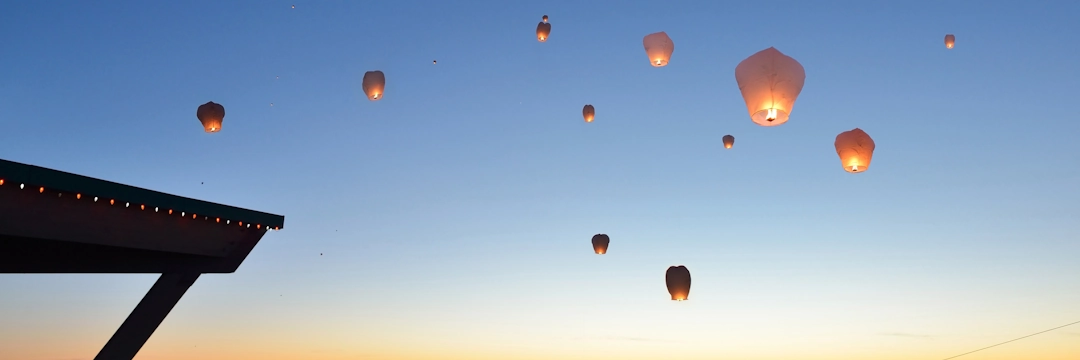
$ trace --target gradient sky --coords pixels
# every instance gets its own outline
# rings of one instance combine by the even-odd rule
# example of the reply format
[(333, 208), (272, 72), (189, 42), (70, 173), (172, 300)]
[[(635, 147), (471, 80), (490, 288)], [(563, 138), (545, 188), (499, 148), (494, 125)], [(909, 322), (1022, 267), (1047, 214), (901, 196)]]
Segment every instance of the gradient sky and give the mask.
[[(1080, 141), (1075, 104), (1080, 81), (1080, 2), (864, 2), (448, 1), (3, 1), (0, 16), (0, 158), (287, 216), (284, 230), (268, 234), (236, 273), (200, 277), (136, 357), (140, 360), (331, 359), (940, 359), (1080, 320)], [(8, 275), (0, 275), (0, 359), (47, 360), (92, 359), (153, 283), (157, 275)], [(788, 122), (777, 128), (752, 124), (733, 76), (737, 62), (771, 45), (802, 63), (808, 77)], [(1080, 324), (960, 358), (1064, 360), (1080, 358)], [(844, 173), (832, 144), (836, 134), (856, 127), (866, 130), (877, 144), (871, 168), (862, 174)], [(651, 68), (640, 39), (665, 30), (677, 45), (668, 67)], [(667, 266), (686, 264), (694, 279), (689, 302), (672, 302), (663, 283)], [(206, 135), (195, 116), (197, 106), (210, 100), (226, 106), (222, 132)], [(384, 100), (366, 101), (359, 81), (368, 70), (383, 70), (388, 80)], [(603, 232), (613, 239), (608, 255), (593, 255), (588, 239)], [(545, 13), (554, 27), (546, 44), (535, 41), (534, 28)], [(596, 121), (586, 125), (580, 115), (584, 103), (596, 106)], [(719, 139), (727, 133), (736, 136), (735, 148), (724, 151)], [(942, 38), (955, 33), (957, 47), (947, 51)]]

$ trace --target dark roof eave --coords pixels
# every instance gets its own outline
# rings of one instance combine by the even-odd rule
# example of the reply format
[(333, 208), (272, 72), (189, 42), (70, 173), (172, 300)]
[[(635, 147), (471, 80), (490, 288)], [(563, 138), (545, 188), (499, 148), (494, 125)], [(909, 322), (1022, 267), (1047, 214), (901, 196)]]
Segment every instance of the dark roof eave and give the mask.
[(25, 184), (36, 187), (44, 187), (48, 189), (106, 198), (124, 202), (187, 212), (263, 225), (269, 228), (283, 228), (284, 216), (183, 197), (61, 171), (0, 159), (0, 180), (4, 181), (4, 185), (12, 185)]

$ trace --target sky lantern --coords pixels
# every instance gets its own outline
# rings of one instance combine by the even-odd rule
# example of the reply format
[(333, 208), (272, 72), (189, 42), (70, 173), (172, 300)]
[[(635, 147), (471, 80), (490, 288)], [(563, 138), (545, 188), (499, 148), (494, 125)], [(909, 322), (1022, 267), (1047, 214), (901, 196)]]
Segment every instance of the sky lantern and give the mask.
[(837, 135), (834, 144), (838, 155), (845, 170), (851, 173), (859, 173), (867, 170), (870, 164), (875, 147), (875, 143), (869, 135), (859, 128), (843, 132)]
[(947, 49), (951, 49), (954, 47), (955, 43), (955, 36), (952, 34), (947, 34), (945, 37), (944, 41)]
[(220, 131), (225, 113), (223, 106), (211, 101), (197, 107), (197, 117), (203, 125), (205, 132), (210, 133), (214, 133)]
[(690, 289), (691, 281), (691, 277), (689, 271), (685, 266), (680, 265), (669, 267), (666, 273), (666, 284), (672, 300), (680, 301), (687, 300)]
[(670, 59), (674, 49), (674, 45), (672, 41), (665, 32), (661, 31), (656, 33), (650, 34), (644, 37), (643, 44), (651, 65), (654, 67), (662, 67), (667, 65)]
[(609, 245), (610, 239), (608, 235), (604, 234), (597, 234), (592, 237), (591, 241), (593, 246), (594, 252), (601, 255), (606, 253)]
[(539, 42), (546, 42), (546, 41), (550, 34), (551, 28), (551, 24), (547, 22), (548, 20), (548, 16), (544, 15), (541, 22), (537, 25), (536, 32), (537, 38)]
[(585, 122), (589, 123), (593, 122), (593, 121), (595, 117), (595, 111), (594, 107), (590, 104), (588, 104), (584, 106), (582, 111)]
[(385, 77), (382, 71), (377, 70), (375, 71), (369, 71), (364, 74), (362, 84), (363, 90), (370, 101), (377, 101), (383, 97), (385, 88)]
[(750, 115), (753, 122), (762, 126), (777, 126), (787, 122), (796, 99), (803, 87), (805, 79), (804, 67), (796, 60), (783, 54), (773, 47), (769, 47), (752, 55), (738, 64), (735, 71), (736, 80), (746, 103)]
[(725, 135), (722, 139), (725, 148), (728, 149), (732, 148), (733, 146), (734, 141), (734, 137), (731, 135)]

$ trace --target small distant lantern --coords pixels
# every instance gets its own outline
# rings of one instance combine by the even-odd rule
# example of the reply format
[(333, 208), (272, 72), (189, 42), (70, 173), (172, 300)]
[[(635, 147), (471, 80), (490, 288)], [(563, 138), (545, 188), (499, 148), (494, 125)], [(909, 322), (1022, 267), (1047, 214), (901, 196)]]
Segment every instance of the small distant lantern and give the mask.
[(856, 127), (855, 129), (843, 132), (836, 136), (834, 144), (835, 148), (843, 166), (846, 171), (852, 173), (859, 173), (867, 170), (871, 162), (876, 145), (870, 136), (866, 132)]
[(592, 237), (591, 241), (593, 246), (594, 252), (597, 254), (606, 254), (610, 241), (609, 235), (603, 234), (597, 234)]
[(547, 16), (545, 15), (542, 22), (537, 25), (536, 32), (537, 40), (540, 42), (545, 42), (549, 36), (551, 31), (551, 24), (547, 22)]
[(752, 55), (738, 64), (735, 73), (737, 82), (744, 99), (753, 122), (762, 126), (777, 126), (787, 122), (796, 99), (803, 87), (805, 79), (805, 72), (801, 64), (794, 59), (783, 54), (772, 46)]
[(197, 109), (197, 117), (203, 125), (205, 132), (210, 133), (214, 133), (220, 131), (225, 113), (223, 106), (211, 101), (199, 106)]
[(666, 273), (666, 282), (667, 288), (671, 296), (671, 300), (680, 301), (687, 300), (690, 289), (691, 281), (691, 277), (688, 270), (685, 266), (679, 265), (681, 266), (673, 266), (669, 267)]
[(543, 15), (542, 18), (542, 22), (547, 23), (548, 21), (548, 17), (547, 15)]
[(591, 105), (585, 105), (582, 111), (585, 122), (589, 123), (593, 122), (595, 115), (595, 110), (593, 106)]
[(369, 100), (374, 101), (380, 100), (383, 97), (385, 88), (385, 77), (383, 72), (378, 70), (374, 71), (369, 71), (365, 73), (362, 82), (363, 90)]
[(644, 36), (643, 44), (651, 65), (654, 67), (662, 67), (668, 64), (672, 55), (674, 48), (673, 42), (664, 31), (655, 33)]
[(728, 149), (732, 148), (735, 138), (731, 135), (725, 135), (722, 139), (725, 148)]
[(944, 41), (947, 49), (951, 49), (954, 47), (955, 43), (955, 36), (952, 34), (947, 34), (945, 37)]

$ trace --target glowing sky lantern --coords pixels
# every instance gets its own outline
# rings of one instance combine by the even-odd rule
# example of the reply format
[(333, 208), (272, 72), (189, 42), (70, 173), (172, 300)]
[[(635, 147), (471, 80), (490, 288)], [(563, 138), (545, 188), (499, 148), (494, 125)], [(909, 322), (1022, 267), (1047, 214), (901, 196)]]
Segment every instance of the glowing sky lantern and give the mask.
[(752, 55), (738, 64), (735, 71), (736, 80), (746, 103), (750, 115), (753, 122), (762, 126), (775, 126), (783, 124), (788, 120), (796, 99), (803, 87), (805, 79), (804, 67), (794, 59), (783, 54), (771, 46)]
[(666, 273), (666, 284), (672, 300), (680, 301), (687, 300), (689, 294), (691, 282), (691, 277), (688, 270), (685, 266), (679, 265), (681, 266), (673, 266), (669, 267)]
[(593, 246), (594, 252), (597, 254), (606, 254), (610, 241), (609, 235), (604, 234), (597, 234), (592, 237), (591, 241)]
[(955, 43), (955, 36), (952, 34), (947, 34), (945, 37), (944, 41), (947, 49), (951, 49), (954, 47)]
[(385, 77), (382, 71), (375, 70), (377, 71), (369, 71), (364, 74), (362, 84), (363, 90), (369, 100), (374, 101), (380, 100), (383, 97), (385, 89)]
[(643, 44), (651, 65), (654, 67), (661, 67), (666, 66), (669, 62), (674, 49), (673, 42), (664, 31), (654, 33), (643, 37)]
[(205, 132), (210, 133), (214, 133), (220, 131), (225, 113), (223, 106), (211, 101), (199, 106), (197, 109), (197, 117), (203, 125)]
[(593, 122), (593, 121), (595, 117), (595, 110), (593, 106), (588, 104), (584, 106), (582, 111), (585, 122), (589, 123)]
[(728, 149), (732, 148), (735, 138), (731, 135), (725, 135), (722, 139), (725, 148)]
[(834, 145), (843, 167), (847, 172), (856, 173), (866, 171), (870, 165), (875, 147), (875, 143), (869, 135), (859, 128), (843, 132), (836, 136)]
[(537, 40), (540, 42), (546, 42), (546, 41), (550, 34), (551, 28), (551, 24), (547, 22), (548, 20), (548, 16), (544, 15), (541, 22), (537, 25), (536, 32)]

